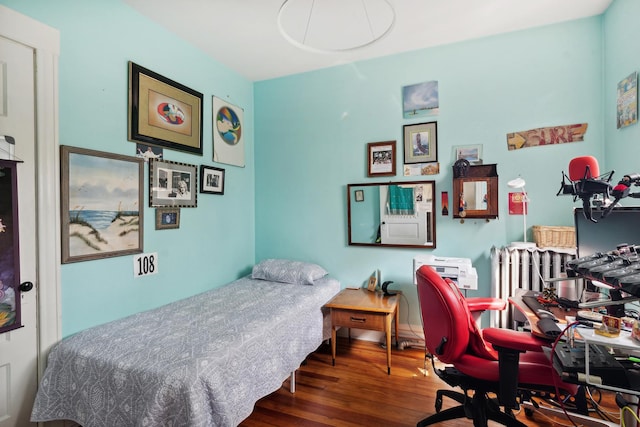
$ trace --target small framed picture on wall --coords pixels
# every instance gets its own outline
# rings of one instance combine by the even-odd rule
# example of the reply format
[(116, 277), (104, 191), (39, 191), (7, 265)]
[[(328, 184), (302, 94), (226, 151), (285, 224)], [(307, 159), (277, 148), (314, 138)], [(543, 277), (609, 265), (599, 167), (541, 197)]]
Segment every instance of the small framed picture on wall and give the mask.
[(387, 141), (383, 142), (367, 143), (368, 163), (368, 177), (381, 176), (396, 176), (396, 141)]
[(156, 230), (165, 229), (174, 229), (179, 228), (180, 222), (180, 208), (170, 207), (172, 208), (156, 208)]
[(407, 125), (403, 126), (404, 134), (404, 164), (411, 164), (433, 162), (437, 162), (437, 121), (417, 124)]
[(200, 165), (200, 192), (203, 193), (216, 194), (223, 195), (224, 193), (225, 170), (223, 169), (204, 165)]

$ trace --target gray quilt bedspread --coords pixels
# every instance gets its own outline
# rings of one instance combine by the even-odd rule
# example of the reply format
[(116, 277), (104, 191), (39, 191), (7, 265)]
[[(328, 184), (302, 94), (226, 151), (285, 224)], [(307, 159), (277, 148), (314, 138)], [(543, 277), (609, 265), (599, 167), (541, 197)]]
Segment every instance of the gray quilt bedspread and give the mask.
[(73, 420), (84, 427), (105, 426), (236, 426), (251, 413), (256, 401), (281, 387), (283, 382), (323, 341), (321, 307), (340, 290), (339, 282), (328, 277), (316, 281), (314, 285), (286, 284), (251, 279), (246, 277), (219, 288), (145, 312), (80, 332), (63, 340), (53, 348), (49, 355), (47, 368), (39, 388), (32, 413), (32, 421)]

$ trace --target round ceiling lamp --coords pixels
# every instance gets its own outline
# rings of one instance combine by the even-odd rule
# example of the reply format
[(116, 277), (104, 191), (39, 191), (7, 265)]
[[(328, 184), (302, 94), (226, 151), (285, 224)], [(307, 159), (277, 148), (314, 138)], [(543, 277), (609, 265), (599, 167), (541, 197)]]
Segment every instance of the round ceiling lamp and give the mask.
[(370, 45), (381, 39), (389, 33), (395, 24), (395, 13), (393, 8), (387, 0), (285, 0), (278, 13), (278, 28), (285, 39), (296, 47), (312, 52), (325, 53), (345, 52), (365, 47)]

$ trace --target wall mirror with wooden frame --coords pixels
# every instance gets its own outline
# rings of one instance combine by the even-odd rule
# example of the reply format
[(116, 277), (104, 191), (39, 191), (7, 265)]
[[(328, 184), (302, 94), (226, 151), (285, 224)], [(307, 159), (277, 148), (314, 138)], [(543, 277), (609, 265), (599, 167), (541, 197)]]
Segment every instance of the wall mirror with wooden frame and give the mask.
[(435, 215), (435, 181), (408, 181), (402, 182), (347, 184), (347, 190), (348, 245), (356, 246), (394, 247), (417, 248), (436, 248)]
[(453, 218), (473, 218), (494, 219), (498, 217), (498, 185), (497, 166), (494, 164), (486, 165), (474, 165), (462, 172), (454, 168), (453, 191)]

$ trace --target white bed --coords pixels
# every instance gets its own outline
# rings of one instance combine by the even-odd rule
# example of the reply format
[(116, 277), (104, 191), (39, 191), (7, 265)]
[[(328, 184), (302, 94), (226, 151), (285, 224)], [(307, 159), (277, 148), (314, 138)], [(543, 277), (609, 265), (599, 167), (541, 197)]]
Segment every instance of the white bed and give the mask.
[[(250, 415), (257, 400), (278, 389), (283, 382), (326, 337), (328, 328), (323, 328), (323, 305), (340, 290), (340, 283), (317, 270), (312, 275), (307, 267), (316, 265), (282, 260), (268, 260), (254, 267), (253, 274), (216, 289), (148, 311), (86, 330), (64, 339), (51, 350), (44, 376), (39, 388), (32, 414), (32, 421), (73, 420), (84, 427), (105, 426), (234, 426)], [(297, 283), (258, 279), (251, 276), (289, 280)], [(258, 266), (266, 266), (256, 274)]]

